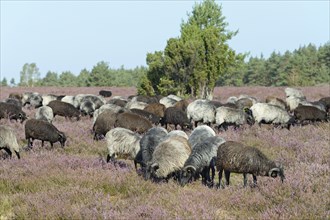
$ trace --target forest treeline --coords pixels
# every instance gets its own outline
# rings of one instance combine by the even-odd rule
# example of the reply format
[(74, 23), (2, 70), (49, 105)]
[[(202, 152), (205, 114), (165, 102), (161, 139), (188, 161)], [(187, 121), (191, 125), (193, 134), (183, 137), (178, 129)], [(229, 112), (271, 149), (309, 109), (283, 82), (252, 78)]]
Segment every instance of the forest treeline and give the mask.
[[(251, 57), (245, 61), (238, 63), (228, 69), (227, 73), (219, 77), (216, 84), (218, 86), (252, 86), (256, 85), (263, 86), (312, 86), (320, 84), (330, 84), (330, 42), (318, 47), (312, 44), (307, 45), (293, 51), (287, 51), (283, 54), (274, 52), (267, 59), (262, 56), (256, 57)], [(148, 68), (143, 66), (132, 69), (127, 69), (123, 67), (116, 69), (110, 68), (107, 62), (101, 61), (94, 66), (91, 71), (84, 69), (78, 74), (66, 71), (59, 74), (49, 70), (43, 78), (33, 77), (27, 77), (29, 71), (31, 71), (34, 77), (38, 71), (37, 65), (27, 64), (24, 65), (32, 66), (32, 70), (25, 70), (23, 68), (18, 86), (62, 86), (66, 87), (75, 86), (81, 87), (100, 86), (130, 86), (138, 87), (141, 77), (147, 73)], [(12, 78), (9, 83), (6, 78), (2, 78), (2, 86), (11, 85), (17, 85)]]

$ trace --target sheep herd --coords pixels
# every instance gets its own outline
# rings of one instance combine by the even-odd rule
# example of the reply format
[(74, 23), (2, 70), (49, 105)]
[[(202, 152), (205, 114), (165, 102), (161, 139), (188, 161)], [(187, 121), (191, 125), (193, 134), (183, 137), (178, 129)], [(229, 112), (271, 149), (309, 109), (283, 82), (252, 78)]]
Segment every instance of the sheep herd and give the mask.
[[(35, 92), (28, 92), (21, 94), (10, 94), (8, 98), (0, 102), (0, 119), (16, 120), (22, 123), (26, 121), (24, 126), (27, 143), (27, 149), (32, 148), (34, 140), (42, 140), (42, 147), (45, 141), (52, 145), (58, 141), (64, 148), (67, 138), (66, 134), (55, 127), (52, 123), (54, 117), (64, 117), (72, 121), (78, 120), (82, 117), (90, 117), (93, 123), (91, 128), (95, 142), (104, 138), (108, 152), (106, 161), (114, 163), (121, 158), (134, 161), (136, 171), (146, 180), (159, 181), (173, 179), (183, 186), (201, 178), (202, 184), (211, 187), (223, 187), (230, 184), (230, 172), (242, 173), (244, 186), (247, 186), (247, 174), (252, 174), (254, 183), (257, 184), (257, 176), (281, 177), (282, 182), (285, 178), (283, 166), (273, 161), (255, 147), (222, 138), (221, 133), (226, 131), (230, 125), (236, 128), (245, 125), (252, 126), (256, 123), (260, 126), (264, 124), (269, 124), (289, 130), (291, 126), (301, 126), (309, 123), (329, 121), (330, 97), (324, 97), (315, 102), (308, 101), (301, 91), (293, 88), (285, 88), (286, 101), (275, 97), (267, 97), (264, 103), (251, 96), (229, 97), (226, 103), (200, 99), (193, 100), (183, 99), (174, 95), (149, 97), (148, 96), (112, 97), (111, 91), (101, 90), (99, 95), (89, 94), (81, 94), (73, 96), (42, 95)], [(11, 156), (14, 152), (20, 159), (20, 149), (13, 129), (6, 125), (0, 125), (0, 149), (4, 149)], [(28, 118), (23, 108), (36, 108), (35, 118)], [(218, 183), (214, 184), (216, 169), (219, 177)], [(225, 184), (222, 184), (222, 173), (225, 173)]]

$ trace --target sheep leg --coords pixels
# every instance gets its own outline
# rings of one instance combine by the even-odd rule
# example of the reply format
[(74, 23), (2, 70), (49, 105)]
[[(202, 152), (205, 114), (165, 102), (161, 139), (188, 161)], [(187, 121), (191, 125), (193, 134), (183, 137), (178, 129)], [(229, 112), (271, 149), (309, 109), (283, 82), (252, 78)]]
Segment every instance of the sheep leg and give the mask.
[(230, 171), (225, 171), (227, 170), (224, 171), (225, 173), (226, 185), (229, 186), (230, 182)]
[(223, 168), (220, 168), (218, 174), (219, 182), (217, 186), (219, 189), (221, 186), (221, 182), (222, 178)]
[(248, 186), (247, 185), (247, 174), (245, 173), (243, 173), (243, 177), (244, 187)]
[(20, 159), (20, 155), (19, 152), (15, 151), (15, 153), (18, 158), (19, 159)]
[(10, 158), (12, 158), (12, 154), (11, 150), (7, 148), (3, 148), (8, 154)]
[(42, 139), (42, 147), (44, 147), (44, 141)]
[(254, 186), (257, 186), (257, 179), (256, 175), (253, 175), (253, 178)]

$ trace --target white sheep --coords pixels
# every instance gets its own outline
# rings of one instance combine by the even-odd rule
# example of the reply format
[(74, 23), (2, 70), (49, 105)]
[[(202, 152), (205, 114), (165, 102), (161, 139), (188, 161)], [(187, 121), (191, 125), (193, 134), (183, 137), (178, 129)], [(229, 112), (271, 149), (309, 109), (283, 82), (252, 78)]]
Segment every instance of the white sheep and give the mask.
[(194, 126), (197, 127), (199, 121), (210, 126), (211, 124), (215, 122), (215, 110), (216, 108), (210, 101), (202, 99), (197, 99), (189, 104), (187, 107), (187, 115), (188, 119), (194, 121)]
[(243, 109), (245, 110), (231, 108), (223, 106), (216, 109), (216, 117), (215, 122), (217, 126), (218, 124), (218, 129), (225, 128), (223, 129), (227, 130), (228, 125), (233, 125), (236, 127), (238, 127), (245, 124), (253, 125), (254, 121), (251, 110), (249, 109)]
[(14, 151), (19, 160), (20, 158), (20, 153), (19, 155), (20, 148), (17, 141), (16, 137), (13, 130), (9, 127), (4, 125), (0, 125), (0, 150), (3, 149), (10, 155), (10, 159), (12, 156), (12, 154)]
[(51, 107), (47, 106), (43, 106), (38, 108), (35, 114), (35, 118), (38, 119), (42, 120), (47, 121), (51, 124), (54, 117), (53, 111)]
[(140, 143), (141, 136), (134, 132), (130, 130), (123, 128), (117, 127), (107, 132), (105, 136), (108, 150), (107, 161), (107, 162), (112, 161), (117, 157), (120, 158), (126, 158), (132, 160), (134, 160), (136, 156), (140, 149)]

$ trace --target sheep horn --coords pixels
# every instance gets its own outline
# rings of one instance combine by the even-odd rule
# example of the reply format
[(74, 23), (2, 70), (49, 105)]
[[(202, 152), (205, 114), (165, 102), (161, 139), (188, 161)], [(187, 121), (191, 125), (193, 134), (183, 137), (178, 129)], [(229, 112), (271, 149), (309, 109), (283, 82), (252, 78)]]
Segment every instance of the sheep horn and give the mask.
[(189, 165), (185, 167), (185, 170), (189, 171), (188, 170), (192, 171), (196, 171), (196, 168), (194, 166), (190, 165)]
[(154, 163), (151, 165), (151, 169), (152, 168), (155, 170), (159, 169), (159, 164), (158, 163)]
[[(272, 168), (269, 172), (268, 174), (269, 176), (274, 178), (277, 177), (277, 173), (281, 172), (280, 171), (280, 168), (279, 168), (275, 167), (277, 168)], [(275, 177), (273, 176), (272, 175), (273, 172), (276, 172), (276, 176)]]

